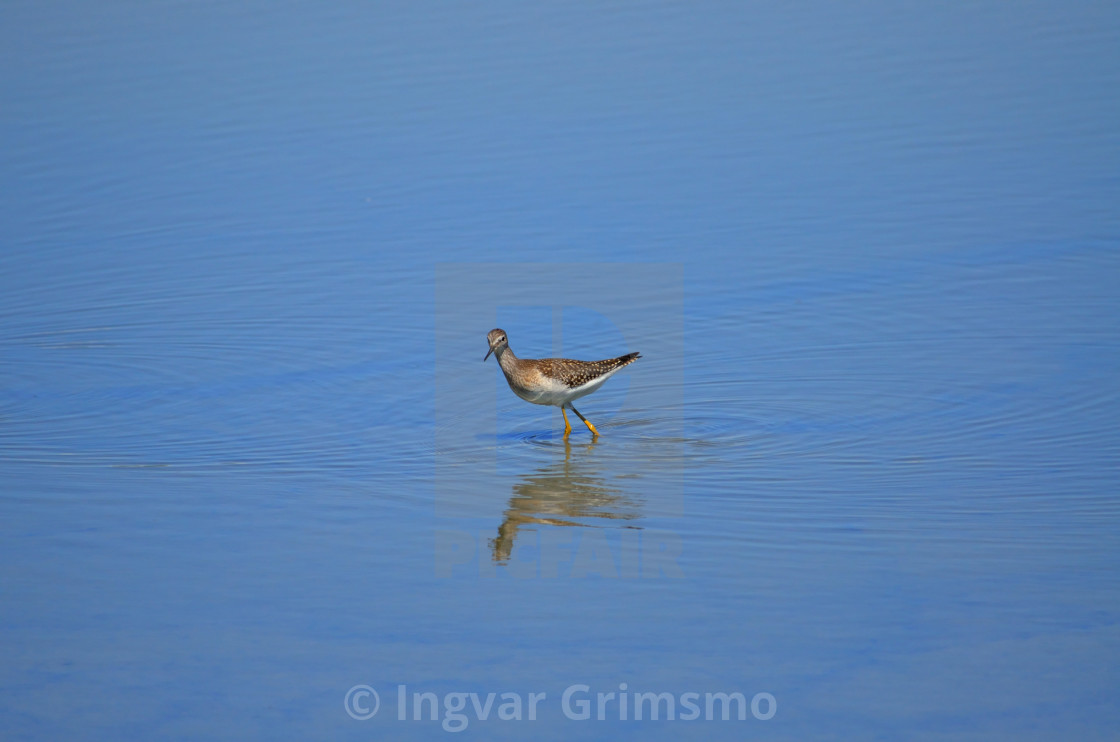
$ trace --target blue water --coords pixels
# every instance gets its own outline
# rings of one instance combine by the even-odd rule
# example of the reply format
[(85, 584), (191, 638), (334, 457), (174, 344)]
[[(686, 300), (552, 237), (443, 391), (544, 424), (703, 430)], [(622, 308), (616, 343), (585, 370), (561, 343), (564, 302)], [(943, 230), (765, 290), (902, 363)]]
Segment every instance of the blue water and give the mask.
[[(462, 725), (464, 739), (1111, 740), (1120, 726), (1120, 500), (1120, 209), (1120, 11), (1106, 4), (978, 3), (954, 7), (646, 3), (608, 8), (511, 3), (466, 6), (177, 3), (7, 3), (0, 11), (0, 734), (2, 739), (432, 739)], [(594, 442), (577, 418), (566, 442), (558, 412), (516, 399), (485, 351), (491, 328), (503, 327), (519, 356), (601, 359), (636, 350), (644, 356), (577, 405), (603, 434)], [(699, 697), (700, 720), (619, 718), (620, 693)], [(705, 720), (704, 694), (742, 693), (745, 720)], [(437, 719), (413, 720), (414, 693), (435, 693)], [(503, 692), (521, 702), (520, 721), (498, 718)], [(596, 693), (616, 693), (596, 719)]]

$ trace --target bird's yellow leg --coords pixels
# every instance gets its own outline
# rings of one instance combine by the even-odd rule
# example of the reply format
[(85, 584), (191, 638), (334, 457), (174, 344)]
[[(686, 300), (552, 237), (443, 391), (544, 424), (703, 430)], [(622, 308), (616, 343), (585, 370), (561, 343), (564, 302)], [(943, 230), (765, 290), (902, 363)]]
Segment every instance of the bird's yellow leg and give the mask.
[(572, 429), (569, 422), (565, 411), (563, 407), (561, 407), (561, 411), (565, 422), (564, 438), (567, 439)]
[(599, 436), (597, 429), (579, 412), (572, 405), (571, 408), (576, 415), (582, 420), (596, 438)]

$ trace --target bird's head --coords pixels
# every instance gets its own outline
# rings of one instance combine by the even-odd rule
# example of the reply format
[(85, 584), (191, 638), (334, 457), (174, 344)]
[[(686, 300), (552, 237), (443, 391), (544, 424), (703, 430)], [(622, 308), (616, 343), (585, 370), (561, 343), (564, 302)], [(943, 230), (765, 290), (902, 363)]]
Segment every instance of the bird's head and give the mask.
[(500, 356), (501, 351), (508, 347), (508, 341), (505, 331), (501, 329), (494, 329), (489, 332), (487, 337), (489, 345), (489, 349), (483, 361), (488, 359), (491, 353), (496, 353)]

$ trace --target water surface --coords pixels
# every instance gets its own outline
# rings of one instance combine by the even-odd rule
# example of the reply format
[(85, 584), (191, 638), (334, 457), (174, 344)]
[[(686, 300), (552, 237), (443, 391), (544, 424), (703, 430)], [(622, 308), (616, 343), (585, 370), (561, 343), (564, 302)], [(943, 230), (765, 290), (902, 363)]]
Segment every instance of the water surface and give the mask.
[[(1117, 464), (1120, 99), (1120, 14), (1106, 6), (972, 4), (966, 9), (752, 5), (698, 8), (652, 3), (599, 11), (500, 3), (465, 9), (328, 8), (300, 3), (9, 5), (0, 12), (0, 184), (0, 735), (7, 739), (426, 739), (442, 735), (441, 721), (397, 719), (397, 684), (432, 693), (546, 693), (536, 721), (470, 720), (462, 736), (481, 739), (1111, 739), (1120, 721), (1112, 694), (1120, 664)], [(514, 398), (486, 351), (485, 332), (500, 325), (520, 355), (606, 358), (637, 349), (643, 357), (578, 406), (603, 434), (594, 442), (579, 422), (566, 442), (559, 413)], [(576, 683), (596, 692), (771, 694), (774, 717), (729, 721), (569, 720), (560, 699)], [(348, 690), (364, 683), (382, 696), (378, 716), (358, 722), (342, 706)]]

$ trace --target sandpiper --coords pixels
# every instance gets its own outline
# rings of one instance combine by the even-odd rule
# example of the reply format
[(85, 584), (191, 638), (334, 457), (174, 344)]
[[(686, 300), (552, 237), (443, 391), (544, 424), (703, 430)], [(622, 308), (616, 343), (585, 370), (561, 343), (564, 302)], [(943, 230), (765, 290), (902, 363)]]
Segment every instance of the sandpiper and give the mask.
[(595, 438), (600, 434), (596, 429), (571, 403), (576, 399), (592, 393), (617, 371), (641, 357), (636, 351), (610, 360), (584, 361), (557, 358), (539, 359), (518, 359), (509, 346), (505, 330), (495, 329), (488, 333), (489, 350), (483, 360), (486, 361), (493, 352), (512, 391), (522, 399), (535, 404), (560, 407), (565, 421), (564, 439), (572, 430), (564, 409), (571, 409), (586, 425)]

